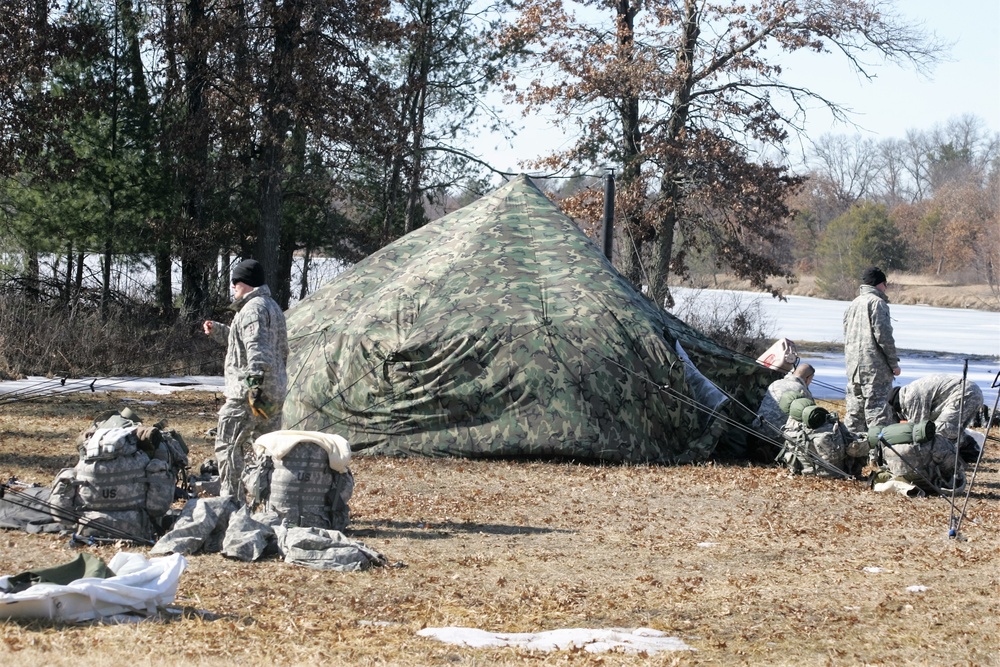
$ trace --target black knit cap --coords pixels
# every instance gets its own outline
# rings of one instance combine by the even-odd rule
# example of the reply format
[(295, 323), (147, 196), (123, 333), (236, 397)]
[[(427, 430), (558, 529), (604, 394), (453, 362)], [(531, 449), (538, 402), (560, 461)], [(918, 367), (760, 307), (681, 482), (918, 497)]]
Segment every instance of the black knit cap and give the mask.
[(885, 273), (879, 267), (872, 266), (865, 270), (862, 277), (862, 283), (871, 286), (876, 286), (887, 281)]
[(248, 259), (241, 262), (235, 266), (232, 272), (232, 283), (242, 282), (252, 287), (258, 287), (265, 284), (265, 280), (263, 267), (255, 260)]

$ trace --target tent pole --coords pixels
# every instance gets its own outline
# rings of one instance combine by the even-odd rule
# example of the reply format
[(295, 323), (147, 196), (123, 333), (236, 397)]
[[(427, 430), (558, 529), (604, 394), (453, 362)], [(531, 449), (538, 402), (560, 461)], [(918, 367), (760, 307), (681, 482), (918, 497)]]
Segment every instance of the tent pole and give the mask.
[(613, 261), (613, 242), (614, 208), (615, 184), (613, 171), (609, 170), (605, 177), (604, 192), (604, 202), (602, 236), (602, 249), (604, 254), (609, 261)]

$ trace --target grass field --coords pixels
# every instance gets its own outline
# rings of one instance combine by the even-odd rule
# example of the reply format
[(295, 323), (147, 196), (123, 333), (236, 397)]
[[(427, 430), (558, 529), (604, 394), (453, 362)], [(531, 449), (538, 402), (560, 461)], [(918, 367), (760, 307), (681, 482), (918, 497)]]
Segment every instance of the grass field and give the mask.
[[(541, 462), (358, 458), (352, 464), (356, 482), (349, 535), (385, 555), (394, 566), (350, 574), (314, 571), (273, 560), (244, 564), (215, 554), (191, 556), (175, 602), (187, 612), (179, 620), (120, 626), (0, 622), (0, 653), (4, 665), (315, 665), (1000, 665), (1000, 465), (995, 444), (990, 443), (978, 473), (958, 540), (948, 538), (950, 508), (946, 499), (875, 494), (863, 483), (788, 476), (781, 468), (762, 466), (631, 467)], [(75, 462), (74, 438), (103, 409), (123, 407), (125, 399), (156, 400), (138, 408), (148, 422), (164, 418), (188, 440), (195, 468), (212, 453), (202, 434), (215, 423), (215, 396), (192, 392), (161, 396), (110, 394), (77, 395), (0, 406), (0, 476), (48, 485), (59, 469)], [(517, 648), (471, 649), (417, 636), (420, 628), (462, 626), (505, 632), (531, 632), (564, 628), (650, 627), (682, 640), (696, 650), (642, 655), (565, 650), (546, 653)], [(74, 556), (65, 538), (10, 531), (0, 534), (0, 575), (66, 562)], [(90, 548), (109, 561), (116, 546)]]

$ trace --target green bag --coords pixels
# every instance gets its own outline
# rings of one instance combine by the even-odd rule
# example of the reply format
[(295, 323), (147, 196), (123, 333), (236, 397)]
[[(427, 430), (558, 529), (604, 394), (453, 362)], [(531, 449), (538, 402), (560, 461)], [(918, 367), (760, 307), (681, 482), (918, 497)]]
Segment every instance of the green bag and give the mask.
[(806, 394), (799, 390), (791, 390), (783, 393), (780, 397), (778, 402), (778, 406), (782, 413), (788, 416), (790, 413), (790, 407), (793, 401), (806, 398)]
[(882, 438), (891, 445), (912, 444), (918, 444), (930, 441), (935, 437), (936, 429), (933, 420), (913, 423), (902, 423), (883, 426), (876, 425), (870, 428), (868, 434), (869, 443), (873, 446), (877, 446)]
[(828, 422), (829, 412), (823, 407), (813, 404), (803, 408), (801, 415), (801, 420), (804, 425), (811, 429), (817, 429)]

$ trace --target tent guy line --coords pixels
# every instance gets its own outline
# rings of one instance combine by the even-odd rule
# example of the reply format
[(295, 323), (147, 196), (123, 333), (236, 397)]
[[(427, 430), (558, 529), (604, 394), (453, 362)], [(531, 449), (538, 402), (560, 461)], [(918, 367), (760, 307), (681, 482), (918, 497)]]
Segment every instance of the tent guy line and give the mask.
[[(990, 418), (987, 423), (984, 441), (979, 450), (970, 480), (967, 486), (963, 507), (954, 526), (954, 531), (957, 537), (966, 511), (971, 493), (971, 488), (975, 481), (976, 477), (985, 449), (985, 445), (991, 438), (990, 434), (993, 429), (993, 426), (997, 423), (994, 417), (997, 413), (998, 405), (1000, 405), (1000, 392), (998, 392), (992, 410), (989, 414)], [(992, 386), (994, 388), (1000, 388), (1000, 371), (998, 371)]]
[[(968, 379), (968, 360), (965, 360), (963, 366), (961, 389), (959, 400), (959, 408), (956, 416), (958, 437), (956, 440), (956, 456), (958, 452), (958, 443), (961, 439), (962, 433), (961, 423), (964, 412), (964, 408), (966, 396), (966, 386)], [(956, 484), (958, 468), (956, 465), (953, 469), (951, 497), (952, 512), (949, 518), (949, 530), (948, 535), (953, 538), (957, 536), (957, 526), (958, 522), (957, 513), (957, 509), (954, 504), (956, 497)]]
[[(779, 430), (778, 435), (782, 438), (782, 442), (769, 438), (764, 438), (744, 423), (702, 402), (682, 394), (669, 385), (662, 385), (657, 383), (652, 379), (624, 366), (616, 360), (601, 355), (602, 360), (616, 365), (625, 372), (631, 374), (652, 385), (658, 390), (680, 402), (704, 413), (710, 418), (716, 418), (721, 422), (748, 435), (753, 435), (764, 440), (769, 444), (779, 450), (778, 457), (791, 441)], [(847, 480), (859, 481), (845, 471), (824, 460), (810, 450), (806, 450), (806, 455), (818, 466)], [(726, 396), (728, 400), (745, 411), (752, 417), (756, 417), (756, 411), (751, 409), (744, 403), (722, 387), (708, 379), (712, 385)], [(571, 341), (564, 338), (566, 343), (572, 346), (585, 355), (591, 355), (590, 351), (581, 348)], [(706, 425), (706, 431), (711, 425)]]
[[(86, 528), (95, 528), (103, 534), (115, 539), (151, 546), (154, 542), (121, 530), (112, 524), (87, 516), (85, 510), (75, 511), (38, 498), (18, 489), (14, 488), (15, 481), (11, 479), (6, 482), (0, 482), (0, 499), (23, 509), (38, 511), (49, 515), (57, 520), (68, 521)], [(93, 538), (82, 538), (73, 533), (70, 540), (83, 543)]]

